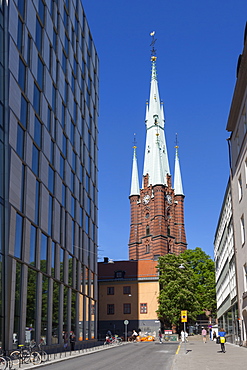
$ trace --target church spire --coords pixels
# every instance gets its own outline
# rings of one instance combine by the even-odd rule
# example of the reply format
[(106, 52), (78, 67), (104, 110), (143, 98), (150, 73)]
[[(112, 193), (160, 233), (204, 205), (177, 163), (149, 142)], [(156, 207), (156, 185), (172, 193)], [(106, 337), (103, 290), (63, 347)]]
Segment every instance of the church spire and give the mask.
[(134, 150), (133, 157), (132, 172), (131, 187), (130, 196), (135, 195), (140, 195), (140, 191), (138, 175), (138, 168), (137, 163), (136, 148), (137, 148), (135, 144), (136, 144), (135, 137), (134, 140), (134, 144), (133, 148)]
[(178, 152), (178, 147), (179, 149), (177, 138), (177, 133), (176, 135), (176, 143), (175, 150), (176, 148), (175, 157), (175, 162), (174, 179), (174, 191), (175, 195), (184, 195), (183, 192), (182, 180), (180, 168)]
[[(146, 142), (144, 163), (143, 176), (149, 175), (149, 184), (156, 185), (157, 183), (157, 179), (159, 179), (158, 184), (167, 185), (167, 174), (170, 174), (166, 142), (165, 138), (164, 127), (165, 123), (163, 107), (163, 103), (160, 102), (157, 74), (156, 63), (157, 57), (155, 56), (156, 50), (153, 48), (156, 41), (154, 38), (155, 31), (150, 34), (152, 37), (151, 63), (152, 61), (151, 79), (150, 96), (146, 108), (146, 115), (145, 119), (146, 127)], [(158, 136), (158, 142), (159, 150), (157, 150), (157, 134)]]

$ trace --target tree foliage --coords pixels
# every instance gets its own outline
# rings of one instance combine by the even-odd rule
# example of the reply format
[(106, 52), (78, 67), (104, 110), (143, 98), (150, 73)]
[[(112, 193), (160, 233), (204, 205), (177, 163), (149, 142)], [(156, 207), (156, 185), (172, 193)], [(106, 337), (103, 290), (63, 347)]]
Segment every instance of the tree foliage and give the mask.
[(158, 299), (159, 304), (158, 313), (158, 317), (165, 326), (178, 325), (180, 322), (181, 310), (188, 310), (188, 319), (192, 321), (196, 320), (197, 316), (207, 310), (215, 312), (216, 303), (215, 298), (215, 286), (214, 263), (199, 247), (194, 250), (188, 250), (178, 256), (173, 254), (168, 254), (159, 258), (158, 266), (159, 270), (160, 293)]

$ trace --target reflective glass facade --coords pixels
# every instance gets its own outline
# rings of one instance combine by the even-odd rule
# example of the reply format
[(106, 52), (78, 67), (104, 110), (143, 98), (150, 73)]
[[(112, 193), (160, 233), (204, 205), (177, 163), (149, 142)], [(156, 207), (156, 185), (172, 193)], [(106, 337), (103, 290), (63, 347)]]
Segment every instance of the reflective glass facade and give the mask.
[[(0, 342), (5, 349), (11, 349), (18, 343), (27, 343), (33, 339), (39, 342), (42, 338), (47, 345), (63, 345), (64, 333), (74, 331), (78, 341), (94, 340), (96, 336), (97, 288), (97, 237), (98, 187), (97, 172), (98, 130), (97, 126), (98, 112), (98, 58), (83, 9), (81, 0), (66, 1), (62, 0), (10, 0), (0, 6), (0, 152), (0, 171), (8, 176), (0, 176), (0, 213), (1, 278), (7, 289), (4, 298), (4, 311), (0, 300), (0, 315), (1, 319)], [(8, 40), (8, 51), (4, 45), (2, 39)], [(8, 76), (8, 87), (3, 81)]]

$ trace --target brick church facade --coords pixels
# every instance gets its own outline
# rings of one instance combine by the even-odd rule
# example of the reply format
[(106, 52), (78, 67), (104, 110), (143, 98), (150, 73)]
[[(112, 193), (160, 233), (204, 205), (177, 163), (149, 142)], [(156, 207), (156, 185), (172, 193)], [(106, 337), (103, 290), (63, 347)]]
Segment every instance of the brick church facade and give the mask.
[(156, 67), (156, 56), (152, 55), (151, 59), (152, 65), (150, 96), (149, 101), (146, 106), (146, 138), (144, 164), (142, 180), (142, 184), (140, 188), (137, 161), (137, 149), (134, 145), (130, 197), (130, 209), (131, 213), (129, 247), (129, 261), (113, 261), (106, 258), (104, 262), (98, 263), (99, 293), (99, 334), (103, 337), (108, 329), (121, 336), (125, 331), (124, 322), (128, 322), (128, 337), (134, 329), (141, 333), (150, 333), (157, 337), (160, 323), (157, 317), (159, 286), (159, 272), (157, 268), (157, 261), (159, 257), (169, 253), (179, 254), (187, 248), (184, 221), (184, 197), (178, 152), (178, 148), (176, 144), (175, 157), (174, 178), (173, 185), (169, 165), (164, 128), (165, 124), (163, 105), (159, 97)]
[(150, 94), (150, 98), (146, 108), (146, 143), (142, 183), (142, 187), (139, 186), (138, 172), (136, 150), (136, 145), (134, 149), (130, 198), (131, 217), (129, 247), (129, 259), (139, 260), (142, 259), (152, 259), (157, 260), (159, 256), (169, 253), (181, 254), (187, 247), (184, 222), (184, 197), (178, 153), (178, 146), (176, 145), (175, 163), (174, 172), (174, 183), (172, 187), (172, 177), (171, 177), (164, 129), (165, 121), (162, 102), (160, 102), (159, 96), (156, 66), (156, 57), (152, 55), (152, 73)]

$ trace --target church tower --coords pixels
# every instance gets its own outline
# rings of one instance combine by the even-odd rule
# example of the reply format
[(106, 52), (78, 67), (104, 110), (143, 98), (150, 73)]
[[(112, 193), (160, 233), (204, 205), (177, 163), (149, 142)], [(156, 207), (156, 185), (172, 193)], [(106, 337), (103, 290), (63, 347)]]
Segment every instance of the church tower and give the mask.
[[(142, 184), (141, 189), (139, 185), (136, 145), (134, 146), (130, 198), (131, 219), (129, 245), (129, 259), (139, 260), (144, 259), (152, 259), (156, 260), (160, 256), (170, 253), (179, 254), (185, 250), (187, 246), (184, 223), (184, 198), (177, 144), (175, 150), (174, 184), (172, 188), (172, 180), (170, 172), (164, 127), (165, 123), (163, 104), (160, 100), (158, 86), (155, 51), (153, 46), (151, 60), (152, 66), (150, 95), (149, 100), (146, 105), (146, 115), (145, 119), (146, 129), (146, 140)], [(152, 32), (153, 40), (152, 44), (154, 47), (154, 32)]]

